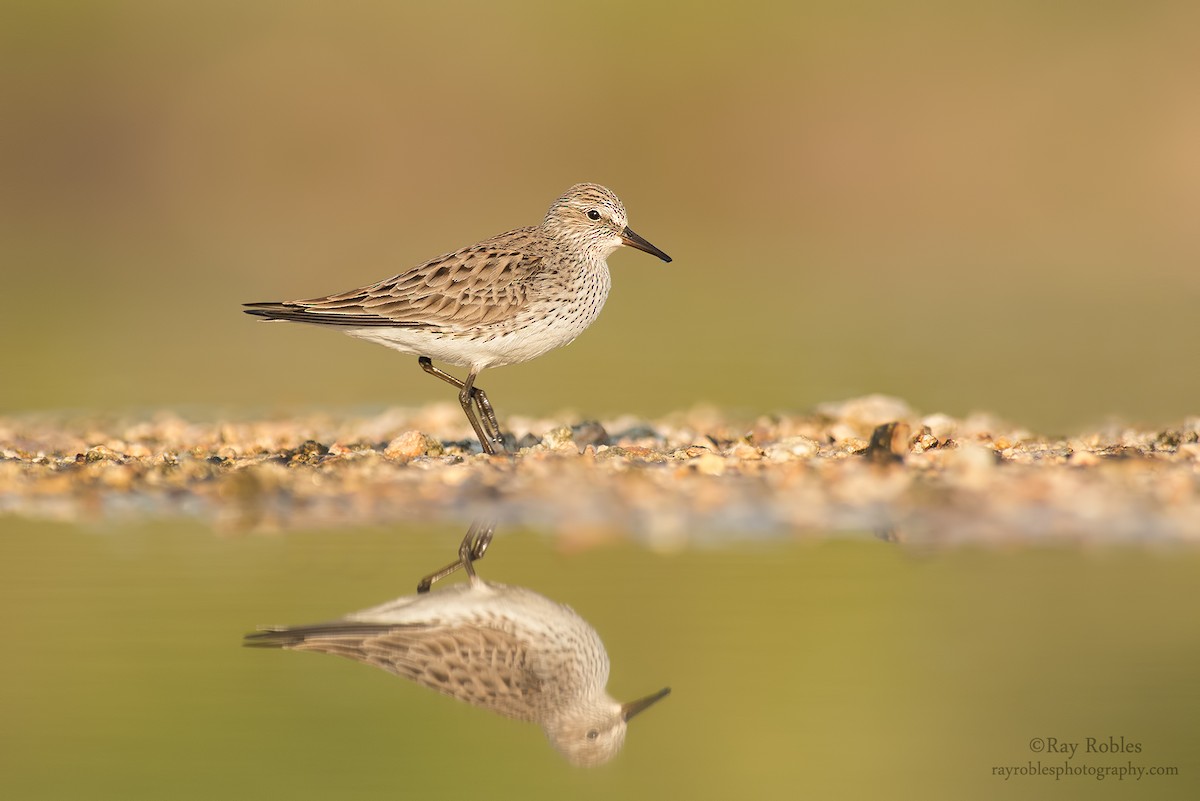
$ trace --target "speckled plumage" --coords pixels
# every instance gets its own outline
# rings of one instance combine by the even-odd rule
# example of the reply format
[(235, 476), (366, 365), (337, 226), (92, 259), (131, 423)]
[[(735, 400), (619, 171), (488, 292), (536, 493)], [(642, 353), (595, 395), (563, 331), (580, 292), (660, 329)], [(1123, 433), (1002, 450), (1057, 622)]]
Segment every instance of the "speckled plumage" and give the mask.
[(525, 588), (486, 582), (472, 575), (468, 582), (434, 592), (408, 596), (324, 624), (264, 630), (247, 636), (247, 644), (328, 653), (370, 664), (457, 699), (515, 719), (541, 724), (552, 744), (572, 763), (597, 766), (613, 758), (623, 744), (627, 720), (667, 691), (621, 706), (604, 691), (610, 669), (607, 654), (596, 631), (571, 609)]
[[(612, 285), (606, 259), (619, 245), (631, 245), (669, 262), (671, 258), (629, 229), (624, 205), (608, 188), (586, 182), (572, 187), (551, 206), (541, 225), (515, 229), (434, 259), (383, 281), (339, 294), (304, 300), (247, 304), (246, 313), (272, 320), (296, 321), (339, 328), (350, 335), (421, 357), (423, 369), (461, 388), (460, 401), (486, 452), (503, 445), (485, 394), (473, 382), (482, 369), (527, 361), (572, 341), (596, 319)], [(470, 369), (466, 381), (459, 381), (425, 363), (431, 359)]]

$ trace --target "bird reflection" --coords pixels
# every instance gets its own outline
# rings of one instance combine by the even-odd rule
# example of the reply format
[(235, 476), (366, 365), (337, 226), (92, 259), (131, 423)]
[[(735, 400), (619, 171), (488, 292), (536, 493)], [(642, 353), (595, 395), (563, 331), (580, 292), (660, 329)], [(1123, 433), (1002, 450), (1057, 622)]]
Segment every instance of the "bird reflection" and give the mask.
[[(611, 760), (623, 746), (628, 721), (669, 693), (669, 687), (630, 703), (620, 704), (605, 692), (609, 671), (608, 657), (597, 632), (571, 609), (525, 588), (484, 581), (477, 576), (472, 564), (485, 554), (496, 527), (491, 522), (474, 523), (460, 546), (459, 559), (421, 580), (416, 595), (402, 597), (328, 623), (261, 630), (246, 636), (245, 645), (325, 652), (370, 664), (460, 700), (518, 720), (541, 724), (553, 746), (573, 765), (596, 766)], [(462, 568), (469, 581), (430, 593), (433, 584)]]

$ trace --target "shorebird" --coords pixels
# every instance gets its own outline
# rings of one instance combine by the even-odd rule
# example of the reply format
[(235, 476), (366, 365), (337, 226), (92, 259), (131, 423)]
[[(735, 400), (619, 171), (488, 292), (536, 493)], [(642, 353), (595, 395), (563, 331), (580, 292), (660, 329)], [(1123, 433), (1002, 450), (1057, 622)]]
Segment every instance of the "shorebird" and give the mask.
[[(482, 369), (525, 362), (572, 341), (596, 319), (609, 293), (611, 281), (606, 258), (624, 244), (671, 262), (671, 257), (629, 228), (625, 207), (614, 193), (598, 184), (582, 183), (572, 187), (553, 203), (540, 225), (515, 229), (431, 260), (383, 281), (334, 295), (297, 301), (247, 303), (245, 313), (273, 320), (295, 321), (337, 328), (348, 334), (416, 356), (424, 371), (458, 388), (462, 407), (485, 453), (506, 450), (497, 419), (485, 392), (474, 383)], [(433, 365), (434, 359), (469, 370), (462, 380)]]
[(471, 566), (491, 538), (491, 527), (473, 526), (460, 550), (461, 561), (420, 582), (427, 587), (459, 566), (466, 569), (469, 581), (444, 589), (407, 596), (322, 624), (265, 629), (246, 636), (245, 645), (330, 653), (370, 664), (457, 699), (511, 718), (540, 724), (552, 745), (569, 761), (580, 766), (596, 766), (611, 760), (623, 746), (628, 721), (669, 693), (669, 687), (630, 703), (617, 703), (605, 690), (609, 672), (608, 655), (596, 631), (570, 608), (524, 588), (481, 580)]

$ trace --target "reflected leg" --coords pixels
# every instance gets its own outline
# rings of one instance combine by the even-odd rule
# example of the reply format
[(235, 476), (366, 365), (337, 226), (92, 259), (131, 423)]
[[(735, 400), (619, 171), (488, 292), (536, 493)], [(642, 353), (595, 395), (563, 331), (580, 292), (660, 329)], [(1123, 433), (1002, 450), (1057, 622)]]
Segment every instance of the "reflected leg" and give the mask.
[(471, 579), (477, 578), (472, 563), (483, 558), (491, 542), (496, 526), (495, 521), (474, 521), (470, 527), (459, 548), (457, 560), (425, 577), (417, 584), (417, 593), (427, 593), (434, 583), (451, 575), (462, 567)]

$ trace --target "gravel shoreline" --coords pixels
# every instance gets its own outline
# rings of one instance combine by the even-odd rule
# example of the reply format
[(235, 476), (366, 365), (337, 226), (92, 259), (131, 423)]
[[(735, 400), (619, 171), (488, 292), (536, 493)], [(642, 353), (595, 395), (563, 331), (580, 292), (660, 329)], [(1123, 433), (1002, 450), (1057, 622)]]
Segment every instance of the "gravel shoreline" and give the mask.
[(649, 421), (629, 417), (565, 426), (562, 420), (515, 417), (502, 422), (521, 445), (514, 458), (482, 456), (457, 406), (443, 404), (342, 418), (330, 414), (239, 422), (196, 422), (165, 412), (132, 419), (0, 418), (0, 514), (74, 521), (198, 517), (226, 530), (261, 530), (421, 521), (468, 521), (475, 517), (545, 528), (565, 536), (620, 531), (663, 550), (696, 543), (792, 536), (874, 535), (909, 543), (1011, 542), (1200, 542), (1200, 417), (1161, 430), (1117, 429), (1052, 440), (981, 415), (963, 419), (916, 413), (898, 399), (874, 396), (820, 406), (814, 413), (733, 421), (717, 410), (696, 409)]

